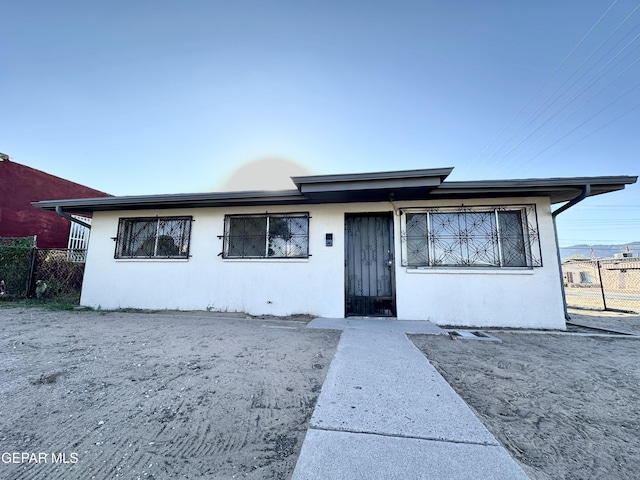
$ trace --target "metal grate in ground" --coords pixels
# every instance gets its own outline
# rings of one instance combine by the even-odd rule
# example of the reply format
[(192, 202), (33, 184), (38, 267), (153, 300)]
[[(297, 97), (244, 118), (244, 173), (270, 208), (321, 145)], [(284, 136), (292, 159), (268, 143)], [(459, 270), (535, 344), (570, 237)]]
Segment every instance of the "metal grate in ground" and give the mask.
[(488, 341), (501, 342), (500, 339), (480, 330), (449, 330), (448, 333), (450, 337), (454, 340), (458, 339), (469, 340), (481, 340)]

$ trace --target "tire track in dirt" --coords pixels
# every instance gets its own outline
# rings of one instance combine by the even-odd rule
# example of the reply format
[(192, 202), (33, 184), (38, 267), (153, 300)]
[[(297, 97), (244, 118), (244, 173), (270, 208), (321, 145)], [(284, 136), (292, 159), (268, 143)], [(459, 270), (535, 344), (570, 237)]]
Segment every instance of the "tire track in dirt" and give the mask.
[[(19, 310), (1, 310), (4, 330), (0, 334), (3, 400), (0, 410), (0, 439), (3, 451), (77, 452), (78, 462), (72, 465), (31, 464), (27, 465), (0, 465), (0, 478), (35, 480), (54, 478), (74, 479), (129, 478), (230, 478), (235, 475), (256, 479), (288, 478), (293, 470), (315, 402), (337, 342), (338, 334), (301, 328), (269, 329), (262, 327), (266, 323), (290, 327), (293, 322), (278, 320), (227, 319), (203, 314), (193, 315), (176, 312), (157, 315), (38, 311), (25, 323)], [(37, 382), (60, 372), (52, 383)]]

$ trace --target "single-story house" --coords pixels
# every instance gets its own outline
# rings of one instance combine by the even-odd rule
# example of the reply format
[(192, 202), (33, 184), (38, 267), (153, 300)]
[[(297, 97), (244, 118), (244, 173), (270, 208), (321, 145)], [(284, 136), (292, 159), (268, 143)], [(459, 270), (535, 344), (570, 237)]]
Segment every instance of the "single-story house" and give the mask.
[(482, 181), (445, 181), (452, 168), (292, 177), (296, 189), (275, 192), (255, 191), (134, 196), (42, 201), (34, 206), (67, 214), (92, 213), (93, 220), (81, 300), (81, 305), (111, 309), (122, 307), (240, 312), (256, 315), (310, 314), (324, 317), (385, 316), (414, 320), (428, 320), (437, 324), (482, 327), (493, 326), (565, 329), (562, 280), (552, 205), (564, 202), (558, 213), (586, 197), (620, 190), (636, 181), (638, 177), (621, 176)]
[(563, 276), (565, 285), (570, 287), (577, 286), (592, 286), (598, 284), (598, 270), (596, 261), (585, 259), (570, 259), (562, 263)]
[(617, 256), (612, 258), (586, 259), (570, 259), (562, 263), (562, 267), (565, 284), (569, 287), (598, 287), (602, 284), (610, 291), (634, 291), (640, 293), (640, 257), (634, 257), (631, 253), (624, 256)]

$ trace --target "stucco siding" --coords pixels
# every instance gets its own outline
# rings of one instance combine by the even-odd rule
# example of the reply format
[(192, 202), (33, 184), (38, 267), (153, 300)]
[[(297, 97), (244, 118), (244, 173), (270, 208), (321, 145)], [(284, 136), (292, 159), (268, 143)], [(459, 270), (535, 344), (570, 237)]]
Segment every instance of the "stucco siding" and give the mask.
[[(502, 269), (468, 268), (436, 268), (412, 269), (397, 267), (396, 281), (398, 318), (432, 321), (437, 324), (474, 327), (497, 326), (520, 328), (564, 329), (565, 325), (554, 230), (549, 202), (539, 198), (515, 198), (489, 202), (464, 201), (467, 206), (481, 205), (536, 204), (543, 267), (528, 269)], [(400, 239), (396, 238), (397, 248)]]
[[(454, 201), (442, 202), (399, 202), (393, 206), (388, 202), (271, 207), (268, 213), (309, 212), (309, 259), (222, 259), (224, 224), (224, 214), (265, 213), (265, 208), (247, 207), (105, 212), (95, 212), (93, 222), (81, 301), (82, 305), (108, 309), (129, 307), (157, 309), (206, 310), (272, 315), (308, 314), (329, 317), (344, 317), (345, 284), (344, 214), (350, 212), (387, 212), (407, 207), (456, 206)], [(488, 202), (465, 201), (465, 205), (537, 204), (543, 267), (519, 270), (493, 269), (409, 269), (401, 265), (401, 216), (394, 214), (395, 270), (398, 319), (429, 320), (437, 324), (484, 327), (489, 326), (564, 328), (564, 322), (554, 235), (548, 200), (537, 198), (519, 198)], [(189, 260), (129, 260), (113, 259), (119, 217), (191, 215), (194, 220), (191, 231), (190, 256)], [(325, 246), (326, 233), (333, 233), (333, 247)]]
[[(244, 208), (116, 212), (95, 212), (81, 301), (83, 305), (105, 308), (121, 308), (125, 307), (246, 312), (253, 315), (266, 314), (274, 315), (307, 314), (329, 316), (343, 316), (342, 298), (343, 254), (342, 223), (336, 215), (335, 208), (321, 206), (310, 210), (307, 206), (298, 208), (270, 208), (269, 213), (298, 212), (310, 212), (309, 259), (268, 259), (256, 260), (224, 259), (219, 255), (223, 248), (224, 218), (224, 214), (241, 214), (264, 213), (264, 209)], [(190, 258), (186, 260), (114, 260), (114, 253), (119, 217), (157, 216), (192, 215), (194, 219), (191, 235)], [(334, 246), (327, 248), (324, 244), (325, 233), (334, 233)]]

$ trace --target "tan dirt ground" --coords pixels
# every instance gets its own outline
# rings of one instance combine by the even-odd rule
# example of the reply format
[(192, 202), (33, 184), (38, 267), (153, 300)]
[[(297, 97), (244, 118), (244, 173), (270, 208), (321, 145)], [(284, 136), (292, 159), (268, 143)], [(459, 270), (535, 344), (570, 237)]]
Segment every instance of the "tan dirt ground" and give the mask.
[(307, 319), (261, 319), (236, 315), (234, 319), (204, 312), (125, 313), (121, 312), (72, 311), (57, 312), (34, 308), (0, 308), (0, 479), (129, 479), (230, 478), (283, 479), (291, 477), (319, 392), (339, 339), (338, 332), (305, 329)]
[[(491, 334), (501, 339), (503, 343), (458, 339), (454, 341), (445, 336), (414, 335), (412, 339), (461, 397), (468, 403), (491, 432), (505, 446), (533, 480), (639, 479), (640, 472), (640, 338), (592, 336), (576, 333), (527, 333), (493, 330)], [(640, 333), (640, 316), (605, 312), (575, 311), (572, 316), (576, 322)]]
[[(2, 307), (0, 315), (0, 479), (96, 479), (235, 478), (273, 479), (290, 478), (315, 404), (338, 340), (338, 332), (305, 329), (307, 319), (262, 319), (194, 312), (133, 313), (80, 311), (56, 312), (39, 309)], [(448, 337), (412, 336), (417, 345), (534, 479), (640, 479), (640, 420), (637, 407), (640, 396), (640, 339), (565, 334), (492, 331), (503, 343), (461, 340), (452, 341)], [(577, 323), (640, 333), (640, 316), (575, 311), (573, 317)]]

